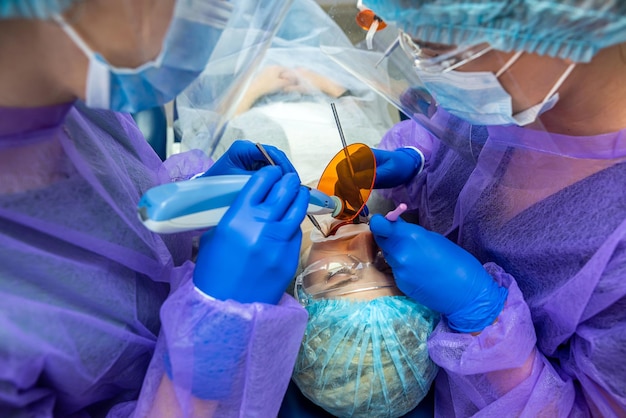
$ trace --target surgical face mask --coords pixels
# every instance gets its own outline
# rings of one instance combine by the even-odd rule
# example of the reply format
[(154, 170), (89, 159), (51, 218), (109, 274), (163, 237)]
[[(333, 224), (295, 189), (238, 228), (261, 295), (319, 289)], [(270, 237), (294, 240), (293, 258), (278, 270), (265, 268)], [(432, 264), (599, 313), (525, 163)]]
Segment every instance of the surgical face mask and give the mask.
[(335, 416), (342, 417), (399, 417), (414, 409), (427, 393), (438, 369), (428, 355), (427, 340), (437, 321), (438, 315), (404, 296), (388, 296), (366, 301), (358, 301), (347, 299), (319, 299), (306, 307), (309, 317), (307, 327), (293, 373), (293, 380), (305, 396)]
[(55, 20), (72, 40), (85, 54), (89, 60), (85, 97), (87, 106), (132, 113), (162, 105), (172, 100), (180, 93), (203, 71), (220, 36), (232, 12), (232, 5), (226, 0), (178, 0), (175, 7), (173, 18), (163, 43), (162, 49), (157, 58), (136, 68), (118, 68), (108, 63), (104, 57), (91, 49), (71, 26), (59, 15), (54, 16)]
[(503, 73), (520, 57), (521, 53), (516, 53), (496, 75), (490, 72), (461, 72), (452, 70), (439, 72), (430, 72), (416, 68), (416, 72), (426, 88), (440, 106), (451, 114), (475, 125), (517, 125), (522, 126), (532, 123), (543, 113), (551, 109), (558, 102), (558, 89), (566, 79), (574, 68), (574, 64), (569, 66), (541, 102), (517, 114), (512, 113), (512, 97), (502, 86), (497, 78)]

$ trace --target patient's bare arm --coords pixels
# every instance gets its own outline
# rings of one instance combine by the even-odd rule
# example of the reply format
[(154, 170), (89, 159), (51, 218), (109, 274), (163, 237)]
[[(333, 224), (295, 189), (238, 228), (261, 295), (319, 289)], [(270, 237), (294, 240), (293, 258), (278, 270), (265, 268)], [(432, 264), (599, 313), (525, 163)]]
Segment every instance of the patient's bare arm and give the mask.
[(297, 80), (297, 84), (293, 84), (285, 87), (284, 91), (297, 91), (303, 93), (308, 93), (318, 91), (320, 91), (333, 98), (337, 98), (346, 92), (346, 88), (327, 77), (318, 73), (302, 67), (297, 67), (293, 72)]
[(243, 113), (250, 109), (256, 101), (265, 95), (280, 92), (299, 92), (305, 94), (317, 92), (321, 92), (333, 98), (337, 98), (346, 92), (346, 88), (328, 78), (320, 74), (302, 67), (291, 69), (281, 66), (275, 65), (267, 67), (253, 79), (238, 107), (236, 111), (236, 115)]
[(236, 111), (236, 115), (243, 113), (251, 108), (258, 99), (265, 95), (284, 90), (287, 86), (295, 85), (297, 81), (292, 71), (284, 67), (275, 65), (267, 67), (253, 79)]

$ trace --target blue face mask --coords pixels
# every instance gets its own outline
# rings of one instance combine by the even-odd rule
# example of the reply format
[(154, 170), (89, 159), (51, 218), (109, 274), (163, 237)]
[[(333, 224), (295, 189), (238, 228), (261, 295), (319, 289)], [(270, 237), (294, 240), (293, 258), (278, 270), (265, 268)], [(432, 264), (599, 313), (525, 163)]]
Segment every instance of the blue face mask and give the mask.
[(226, 0), (177, 0), (173, 18), (164, 40), (162, 50), (157, 58), (136, 68), (118, 68), (111, 65), (99, 54), (93, 51), (70, 25), (59, 15), (53, 16), (58, 24), (89, 59), (89, 66), (86, 85), (86, 105), (93, 108), (101, 108), (132, 113), (162, 105), (172, 100), (180, 93), (203, 71), (232, 12), (232, 5)]
[(416, 68), (417, 74), (426, 89), (435, 99), (438, 105), (451, 114), (475, 125), (514, 125), (523, 126), (532, 123), (543, 113), (553, 108), (556, 104), (559, 96), (556, 92), (574, 68), (574, 64), (569, 66), (541, 102), (513, 115), (512, 106), (512, 97), (502, 86), (497, 78), (505, 71), (518, 59), (522, 53), (518, 53), (511, 58), (496, 75), (490, 72), (462, 72), (458, 71), (430, 72)]

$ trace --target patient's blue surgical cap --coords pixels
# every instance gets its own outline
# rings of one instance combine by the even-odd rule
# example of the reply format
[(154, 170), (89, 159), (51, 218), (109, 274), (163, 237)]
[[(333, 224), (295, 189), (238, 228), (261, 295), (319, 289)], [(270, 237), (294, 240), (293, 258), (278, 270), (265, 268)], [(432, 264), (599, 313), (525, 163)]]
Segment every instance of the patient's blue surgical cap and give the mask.
[(626, 41), (626, 1), (622, 0), (363, 0), (363, 4), (371, 9), (386, 22), (392, 22), (415, 39), (430, 42), (459, 45), (469, 45), (487, 42), (497, 49), (507, 51), (515, 50), (568, 59), (577, 62), (588, 62), (600, 49)]
[(309, 317), (306, 331), (294, 370), (293, 379), (303, 394), (312, 401), (337, 417), (366, 418), (397, 418), (414, 409), (427, 393), (438, 369), (428, 355), (427, 340), (438, 319), (438, 315), (404, 296), (385, 296), (368, 301), (345, 299), (321, 299), (306, 306)]
[(22, 18), (31, 19), (48, 19), (54, 14), (61, 13), (70, 6), (80, 0), (0, 0), (0, 19)]

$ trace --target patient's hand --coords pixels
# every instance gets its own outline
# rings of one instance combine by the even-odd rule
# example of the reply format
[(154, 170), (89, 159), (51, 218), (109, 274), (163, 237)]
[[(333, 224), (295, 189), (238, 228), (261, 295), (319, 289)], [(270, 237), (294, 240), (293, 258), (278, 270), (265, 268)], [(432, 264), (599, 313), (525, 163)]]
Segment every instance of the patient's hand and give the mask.
[(297, 84), (298, 81), (293, 71), (287, 68), (276, 65), (267, 67), (259, 74), (258, 74), (252, 82), (247, 94), (249, 94), (257, 99), (265, 95), (277, 92), (288, 88)]
[(336, 98), (342, 95), (347, 89), (339, 84), (320, 74), (302, 67), (291, 70), (293, 75), (296, 79), (298, 83), (288, 85), (284, 87), (284, 91), (288, 92), (295, 91), (302, 93), (308, 93), (320, 91), (331, 97)]
[(281, 91), (286, 91), (286, 87), (296, 85), (298, 81), (293, 71), (282, 66), (274, 65), (265, 68), (253, 79), (237, 109), (236, 115), (242, 113), (250, 109), (257, 100), (265, 95)]

